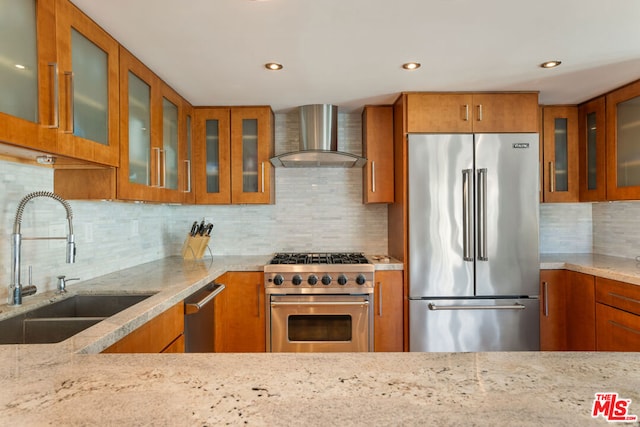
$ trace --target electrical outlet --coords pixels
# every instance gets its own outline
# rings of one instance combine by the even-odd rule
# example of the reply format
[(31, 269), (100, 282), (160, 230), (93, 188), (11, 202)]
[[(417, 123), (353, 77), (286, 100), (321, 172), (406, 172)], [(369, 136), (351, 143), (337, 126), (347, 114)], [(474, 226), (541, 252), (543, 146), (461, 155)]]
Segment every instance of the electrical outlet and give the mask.
[(138, 236), (139, 234), (139, 221), (137, 220), (133, 220), (131, 224), (131, 236)]

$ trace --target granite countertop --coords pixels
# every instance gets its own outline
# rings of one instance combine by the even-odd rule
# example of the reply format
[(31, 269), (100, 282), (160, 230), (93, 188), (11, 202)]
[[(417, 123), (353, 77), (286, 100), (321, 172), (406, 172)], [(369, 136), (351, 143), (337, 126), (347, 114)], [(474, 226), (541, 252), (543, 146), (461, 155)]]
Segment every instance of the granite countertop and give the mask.
[(540, 257), (541, 269), (565, 269), (601, 277), (625, 282), (633, 284), (640, 285), (640, 262), (633, 259), (594, 254), (565, 254), (559, 253), (557, 254), (542, 254)]
[[(634, 353), (545, 353), (541, 352), (451, 353), (149, 354), (95, 354), (127, 333), (227, 271), (261, 270), (267, 257), (221, 257), (200, 261), (185, 261), (180, 258), (167, 258), (69, 286), (70, 292), (85, 293), (124, 292), (157, 294), (59, 344), (31, 345), (0, 345), (0, 417), (17, 425), (267, 425), (422, 425), (606, 425), (604, 418), (591, 419), (591, 409), (596, 392), (614, 392), (624, 399), (631, 399), (629, 414), (640, 415), (640, 358)], [(40, 295), (29, 302), (25, 305), (47, 303)]]

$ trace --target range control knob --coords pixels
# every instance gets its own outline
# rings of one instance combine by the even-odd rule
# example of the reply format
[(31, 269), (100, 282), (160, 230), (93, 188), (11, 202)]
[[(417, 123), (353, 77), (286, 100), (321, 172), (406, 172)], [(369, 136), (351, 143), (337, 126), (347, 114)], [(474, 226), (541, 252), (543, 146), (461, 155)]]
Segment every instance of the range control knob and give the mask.
[(339, 285), (343, 286), (346, 285), (347, 281), (348, 281), (347, 277), (343, 274), (340, 274), (337, 280)]
[(332, 280), (331, 276), (325, 274), (322, 278), (321, 280), (323, 285), (328, 285), (330, 284)]
[(302, 283), (302, 279), (300, 275), (297, 274), (292, 277), (292, 284), (296, 286), (298, 286)]
[(312, 286), (317, 284), (318, 280), (317, 276), (312, 274), (312, 275), (309, 276), (307, 281), (309, 285), (313, 285)]
[(278, 274), (274, 277), (273, 281), (275, 285), (279, 286), (283, 284), (284, 280), (283, 276), (279, 274)]
[(366, 281), (366, 279), (364, 275), (360, 274), (356, 277), (356, 283), (359, 285), (364, 285)]

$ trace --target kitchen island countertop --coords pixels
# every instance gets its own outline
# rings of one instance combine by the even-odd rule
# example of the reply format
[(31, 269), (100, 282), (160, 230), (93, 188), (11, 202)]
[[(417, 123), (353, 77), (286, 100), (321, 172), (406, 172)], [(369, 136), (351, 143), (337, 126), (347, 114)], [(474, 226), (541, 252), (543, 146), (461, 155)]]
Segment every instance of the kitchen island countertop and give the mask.
[(225, 272), (259, 270), (267, 257), (221, 257), (197, 262), (168, 258), (69, 286), (72, 292), (158, 292), (154, 296), (59, 344), (31, 345), (0, 345), (0, 417), (16, 425), (270, 425), (456, 425), (607, 425), (602, 417), (593, 420), (590, 413), (596, 392), (614, 392), (624, 399), (631, 399), (629, 414), (640, 415), (640, 359), (633, 353), (393, 353), (239, 354), (95, 354), (136, 327)]

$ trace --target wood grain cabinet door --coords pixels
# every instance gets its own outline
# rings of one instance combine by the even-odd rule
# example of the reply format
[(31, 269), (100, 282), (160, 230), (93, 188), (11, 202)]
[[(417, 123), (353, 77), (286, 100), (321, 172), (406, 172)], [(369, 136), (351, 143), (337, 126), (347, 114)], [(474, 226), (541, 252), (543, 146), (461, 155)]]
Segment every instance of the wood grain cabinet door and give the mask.
[(606, 201), (606, 132), (605, 97), (602, 96), (579, 106), (578, 113), (579, 133), (578, 137), (579, 145), (579, 201)]
[(362, 116), (362, 133), (363, 155), (368, 160), (363, 169), (363, 203), (394, 203), (394, 162), (393, 129), (393, 106), (365, 106)]
[(596, 346), (595, 299), (595, 276), (567, 270), (566, 316), (567, 338), (567, 351), (596, 351)]
[(544, 351), (561, 351), (566, 350), (566, 297), (567, 279), (565, 270), (541, 270), (540, 275), (540, 348)]
[(543, 120), (543, 166), (541, 170), (543, 177), (543, 202), (577, 202), (579, 198), (579, 176), (578, 169), (579, 165), (578, 146), (578, 110), (576, 106), (546, 106), (542, 108)]
[(379, 352), (399, 352), (403, 351), (403, 335), (404, 331), (403, 324), (404, 317), (403, 312), (404, 303), (403, 288), (403, 271), (375, 271), (374, 305), (374, 351)]
[(473, 133), (538, 133), (538, 93), (474, 93), (472, 103)]

